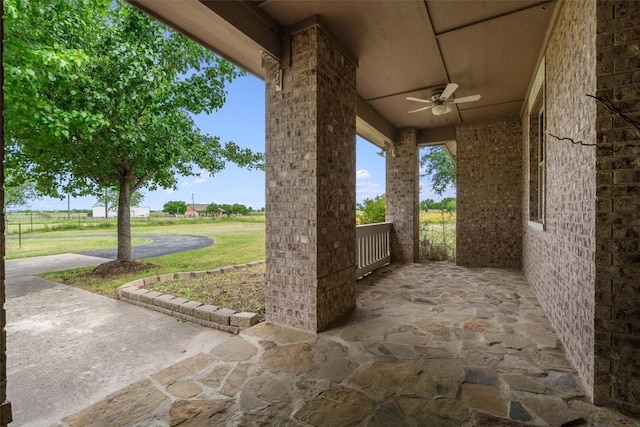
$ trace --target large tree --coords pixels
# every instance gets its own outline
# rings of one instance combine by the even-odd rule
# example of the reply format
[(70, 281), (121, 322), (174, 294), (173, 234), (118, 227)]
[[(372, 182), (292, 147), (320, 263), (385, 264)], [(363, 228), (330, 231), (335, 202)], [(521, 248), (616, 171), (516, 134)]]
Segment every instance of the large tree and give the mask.
[(169, 201), (163, 205), (163, 212), (173, 215), (182, 215), (186, 213), (187, 207), (186, 203), (183, 201)]
[(121, 1), (103, 0), (71, 0), (59, 1), (5, 0), (5, 70), (6, 164), (13, 176), (33, 179), (39, 194), (62, 198), (65, 194), (98, 196), (103, 188), (118, 188), (118, 260), (131, 260), (130, 221), (130, 197), (137, 190), (176, 187), (176, 174), (186, 176), (200, 173), (198, 167), (213, 173), (222, 170), (226, 159), (247, 167), (261, 167), (262, 157), (232, 143), (222, 144), (218, 138), (204, 134), (194, 124), (191, 114), (210, 113), (222, 106), (225, 100), (225, 84), (241, 74), (234, 66)]
[(222, 210), (221, 206), (215, 203), (212, 203), (208, 205), (206, 209), (207, 213), (211, 216), (214, 217), (219, 214)]
[(435, 193), (441, 196), (448, 188), (455, 189), (456, 185), (456, 168), (455, 164), (443, 146), (435, 146), (433, 147), (426, 147), (424, 153), (420, 159), (420, 166), (424, 168), (424, 176), (431, 178), (432, 189)]
[(5, 208), (12, 207), (23, 206), (27, 205), (30, 201), (35, 199), (37, 196), (33, 182), (29, 180), (22, 180), (18, 181), (14, 180), (10, 177), (6, 177), (4, 188), (4, 198)]

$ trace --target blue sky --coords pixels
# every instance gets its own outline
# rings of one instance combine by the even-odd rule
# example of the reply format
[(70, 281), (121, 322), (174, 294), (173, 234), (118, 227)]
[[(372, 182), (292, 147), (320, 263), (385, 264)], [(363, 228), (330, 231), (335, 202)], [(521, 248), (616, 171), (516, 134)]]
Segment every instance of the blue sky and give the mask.
[[(199, 203), (240, 203), (258, 210), (264, 206), (264, 172), (241, 169), (232, 164), (227, 164), (225, 170), (211, 177), (205, 172), (199, 176), (178, 177), (177, 189), (161, 189), (153, 192), (143, 191), (144, 199), (143, 206), (147, 206), (154, 210), (160, 210), (166, 202), (176, 200)], [(206, 133), (220, 137), (221, 141), (233, 141), (239, 145), (257, 151), (264, 152), (265, 130), (265, 97), (264, 83), (256, 77), (249, 75), (240, 78), (227, 85), (227, 98), (224, 107), (210, 115), (199, 115), (194, 118), (197, 125)], [(357, 137), (356, 178), (356, 196), (358, 203), (367, 198), (372, 198), (385, 192), (385, 159), (377, 154), (380, 149), (362, 138)], [(67, 200), (44, 198), (17, 209), (30, 208), (36, 210), (67, 210)], [(94, 197), (71, 198), (71, 209), (90, 209), (97, 203)], [(421, 178), (421, 200), (428, 198), (440, 201), (441, 197), (431, 193), (428, 180)], [(453, 191), (448, 191), (443, 197), (455, 195)]]

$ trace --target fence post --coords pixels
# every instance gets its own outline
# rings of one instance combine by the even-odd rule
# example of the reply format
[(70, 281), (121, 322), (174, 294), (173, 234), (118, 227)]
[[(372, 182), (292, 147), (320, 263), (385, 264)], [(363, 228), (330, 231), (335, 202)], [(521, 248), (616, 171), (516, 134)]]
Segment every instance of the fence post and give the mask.
[(21, 248), (21, 222), (18, 223), (19, 227), (19, 248)]

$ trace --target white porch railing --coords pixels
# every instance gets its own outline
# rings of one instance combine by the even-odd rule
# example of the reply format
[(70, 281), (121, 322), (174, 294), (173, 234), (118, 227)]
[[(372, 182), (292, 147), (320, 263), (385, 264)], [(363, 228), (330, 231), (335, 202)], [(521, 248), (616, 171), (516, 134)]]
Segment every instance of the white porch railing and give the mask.
[(380, 223), (356, 226), (356, 250), (357, 268), (356, 277), (360, 278), (365, 275), (370, 273), (376, 269), (389, 264), (391, 260), (390, 245), (390, 240), (391, 222)]

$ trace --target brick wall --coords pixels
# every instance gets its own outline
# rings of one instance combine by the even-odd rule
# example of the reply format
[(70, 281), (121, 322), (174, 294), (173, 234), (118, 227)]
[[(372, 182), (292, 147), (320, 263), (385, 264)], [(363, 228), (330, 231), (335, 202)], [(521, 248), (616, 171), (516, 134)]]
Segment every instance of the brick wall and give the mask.
[(396, 146), (396, 157), (392, 156), (391, 150), (387, 150), (386, 159), (386, 221), (393, 223), (391, 238), (391, 254), (393, 262), (416, 262), (419, 258), (419, 177), (418, 162), (417, 131), (413, 130), (404, 130), (400, 132)]
[[(598, 149), (596, 162), (597, 172), (596, 262), (595, 357), (595, 403), (611, 405), (640, 417), (640, 132), (599, 104), (597, 111), (597, 142), (602, 147), (613, 147), (617, 152), (606, 148)], [(620, 1), (600, 1), (597, 5), (597, 94), (611, 100), (618, 109), (640, 122), (640, 2)]]
[(266, 147), (266, 210), (267, 280), (266, 316), (268, 321), (316, 331), (324, 329), (332, 322), (350, 311), (355, 305), (355, 109), (356, 102), (355, 66), (317, 24), (291, 36), (291, 67), (284, 70), (282, 91), (276, 91), (272, 75), (267, 78), (266, 115), (267, 132)]
[(457, 218), (456, 261), (458, 265), (515, 268), (521, 268), (521, 229), (520, 210), (522, 195), (521, 183), (522, 162), (521, 126), (519, 120), (509, 121), (471, 126), (462, 126), (457, 128)]
[[(593, 387), (593, 328), (595, 267), (595, 149), (555, 140), (547, 135), (546, 178), (546, 221), (544, 230), (537, 224), (529, 223), (530, 207), (526, 204), (534, 199), (529, 193), (529, 179), (523, 180), (523, 271), (566, 349), (569, 358), (578, 371), (590, 394)], [(595, 140), (595, 104), (585, 94), (595, 92), (595, 4), (592, 0), (563, 2), (547, 47), (545, 59), (546, 67), (546, 132), (591, 143)], [(530, 144), (527, 112), (523, 118), (523, 175), (528, 176)]]

